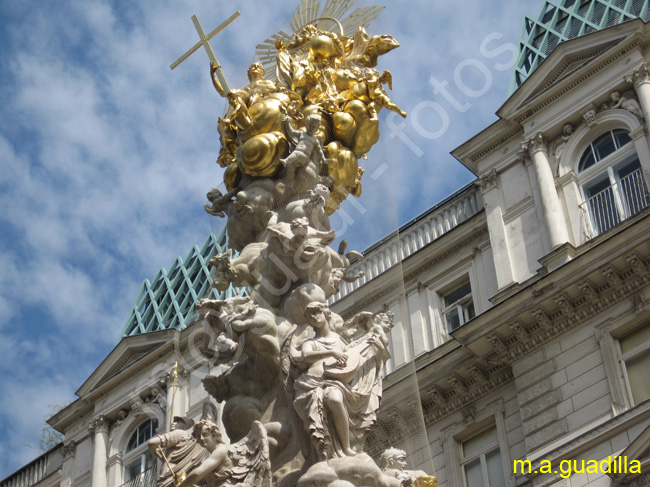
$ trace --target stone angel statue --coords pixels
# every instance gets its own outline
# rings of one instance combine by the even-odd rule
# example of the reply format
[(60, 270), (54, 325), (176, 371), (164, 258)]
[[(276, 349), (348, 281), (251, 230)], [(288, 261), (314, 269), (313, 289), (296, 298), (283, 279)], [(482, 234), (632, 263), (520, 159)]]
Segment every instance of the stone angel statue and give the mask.
[(229, 446), (224, 445), (218, 426), (212, 421), (207, 419), (199, 421), (194, 427), (193, 435), (201, 445), (208, 451), (209, 455), (201, 464), (178, 483), (176, 487), (184, 487), (194, 485), (201, 481), (209, 487), (232, 487), (244, 485), (252, 487), (271, 487), (271, 467), (269, 457), (269, 446), (266, 430), (260, 422), (254, 421), (248, 435), (241, 440)]

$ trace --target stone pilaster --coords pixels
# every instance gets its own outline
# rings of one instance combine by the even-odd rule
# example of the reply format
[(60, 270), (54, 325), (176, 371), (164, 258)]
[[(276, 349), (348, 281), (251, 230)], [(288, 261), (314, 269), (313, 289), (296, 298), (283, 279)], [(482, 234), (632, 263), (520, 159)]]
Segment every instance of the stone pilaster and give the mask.
[(505, 225), (503, 219), (503, 213), (499, 196), (499, 177), (494, 168), (491, 172), (478, 179), (478, 183), (481, 189), (488, 225), (494, 263), (496, 272), (498, 288), (500, 290), (505, 288), (514, 282), (514, 276)]
[(569, 241), (566, 222), (561, 207), (559, 198), (556, 189), (551, 166), (548, 155), (548, 145), (541, 132), (539, 132), (521, 144), (527, 155), (531, 158), (535, 172), (541, 200), (543, 219), (543, 223), (546, 229), (551, 249), (552, 250)]
[(62, 450), (63, 457), (64, 461), (75, 457), (77, 444), (73, 439), (69, 442), (64, 444)]

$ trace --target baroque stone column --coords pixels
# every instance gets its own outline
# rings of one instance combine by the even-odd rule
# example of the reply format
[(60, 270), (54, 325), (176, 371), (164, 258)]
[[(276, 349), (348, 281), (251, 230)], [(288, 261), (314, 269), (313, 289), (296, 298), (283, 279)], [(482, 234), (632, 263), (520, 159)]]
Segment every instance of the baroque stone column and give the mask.
[(94, 438), (94, 449), (92, 471), (92, 487), (107, 487), (107, 463), (108, 441), (108, 437), (110, 422), (103, 414), (89, 425), (89, 429)]
[(562, 212), (559, 198), (556, 190), (555, 183), (548, 155), (548, 146), (541, 132), (538, 132), (522, 144), (522, 148), (530, 157), (534, 167), (541, 199), (543, 218), (543, 223), (546, 228), (551, 250), (569, 241), (566, 223)]
[(639, 99), (639, 102), (642, 108), (645, 120), (650, 120), (650, 71), (647, 63), (644, 63), (633, 72), (632, 75), (625, 77), (626, 81), (633, 84), (635, 90)]

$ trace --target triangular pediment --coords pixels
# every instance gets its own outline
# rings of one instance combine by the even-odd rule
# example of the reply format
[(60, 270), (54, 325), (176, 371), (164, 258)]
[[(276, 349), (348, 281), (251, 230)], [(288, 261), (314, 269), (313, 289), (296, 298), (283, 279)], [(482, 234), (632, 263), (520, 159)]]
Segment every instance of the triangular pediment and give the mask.
[(556, 69), (551, 72), (547, 78), (538, 83), (535, 90), (523, 101), (522, 105), (525, 105), (546, 92), (556, 84), (567, 78), (572, 74), (593, 61), (601, 54), (616, 45), (620, 43), (623, 39), (619, 39), (597, 46), (591, 47), (582, 52), (576, 53), (568, 53), (562, 58), (555, 60)]
[(630, 44), (634, 43), (639, 34), (644, 35), (648, 28), (642, 20), (638, 19), (560, 43), (544, 61), (530, 76), (511, 96), (497, 112), (500, 117), (508, 119), (516, 118), (521, 113), (579, 79), (601, 64), (607, 63)]
[(161, 347), (169, 343), (172, 338), (172, 334), (177, 333), (175, 329), (123, 338), (115, 348), (77, 391), (77, 396), (86, 397), (112, 380), (121, 375), (140, 368), (140, 364), (145, 364), (152, 355), (157, 354)]

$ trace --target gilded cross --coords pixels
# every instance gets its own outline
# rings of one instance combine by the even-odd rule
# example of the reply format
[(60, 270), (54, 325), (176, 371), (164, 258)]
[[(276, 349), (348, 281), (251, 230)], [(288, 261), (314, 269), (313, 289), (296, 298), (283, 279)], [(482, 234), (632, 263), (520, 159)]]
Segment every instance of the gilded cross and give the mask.
[(226, 80), (221, 69), (221, 66), (216, 57), (210, 45), (209, 40), (222, 30), (239, 16), (241, 12), (237, 11), (216, 28), (208, 34), (206, 35), (196, 15), (192, 15), (192, 20), (201, 40), (197, 43), (170, 66), (172, 70), (176, 67), (202, 46), (204, 47), (211, 62), (215, 64), (216, 68), (216, 74), (226, 94), (230, 91)]

